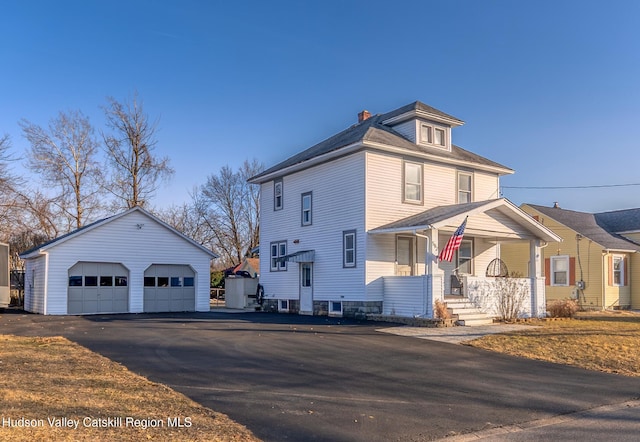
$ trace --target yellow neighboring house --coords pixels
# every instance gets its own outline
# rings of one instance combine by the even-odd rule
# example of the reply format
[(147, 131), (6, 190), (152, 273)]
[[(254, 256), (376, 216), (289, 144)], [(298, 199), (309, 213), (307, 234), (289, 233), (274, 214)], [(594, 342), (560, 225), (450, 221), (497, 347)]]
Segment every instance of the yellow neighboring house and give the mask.
[[(553, 207), (525, 204), (521, 206), (523, 210), (563, 239), (562, 243), (549, 243), (543, 250), (541, 257), (545, 274), (546, 294), (546, 302), (569, 298), (576, 298), (584, 309), (640, 309), (640, 208), (599, 213), (589, 213), (573, 211), (560, 208), (556, 203)], [(527, 275), (529, 251), (517, 244), (503, 244), (501, 248), (501, 258), (509, 264), (509, 270)]]

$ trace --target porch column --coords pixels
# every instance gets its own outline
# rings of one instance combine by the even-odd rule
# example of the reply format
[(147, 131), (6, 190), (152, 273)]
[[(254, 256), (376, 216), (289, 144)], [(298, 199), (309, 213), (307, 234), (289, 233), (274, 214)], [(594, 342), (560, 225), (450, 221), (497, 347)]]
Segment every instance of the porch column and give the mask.
[(540, 239), (530, 240), (530, 242), (529, 274), (531, 285), (530, 283), (531, 297), (531, 317), (539, 317), (546, 307), (545, 294), (545, 288), (542, 275), (541, 254)]

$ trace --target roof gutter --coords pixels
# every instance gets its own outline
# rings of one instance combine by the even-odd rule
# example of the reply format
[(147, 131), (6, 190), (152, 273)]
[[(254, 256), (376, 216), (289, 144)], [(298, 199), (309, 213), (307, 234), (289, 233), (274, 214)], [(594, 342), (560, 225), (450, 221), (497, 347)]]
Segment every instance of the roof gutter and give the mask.
[(290, 174), (345, 155), (356, 151), (363, 146), (362, 142), (361, 141), (336, 149), (332, 151), (292, 165), (278, 169), (270, 173), (254, 176), (247, 181), (251, 184), (261, 184), (282, 176)]

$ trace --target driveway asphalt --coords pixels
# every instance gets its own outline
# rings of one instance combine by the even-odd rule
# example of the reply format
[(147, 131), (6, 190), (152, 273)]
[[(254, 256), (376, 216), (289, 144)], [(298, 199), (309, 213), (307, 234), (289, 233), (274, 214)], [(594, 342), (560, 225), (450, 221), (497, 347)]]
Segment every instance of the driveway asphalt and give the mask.
[[(470, 347), (379, 332), (390, 325), (332, 318), (260, 313), (227, 314), (218, 312), (177, 314), (106, 315), (80, 317), (32, 315), (14, 312), (0, 315), (0, 333), (33, 336), (61, 335), (126, 366), (132, 371), (169, 386), (207, 407), (227, 414), (266, 441), (417, 441), (451, 437), (455, 440), (493, 440), (517, 434), (527, 441), (528, 430), (551, 431), (561, 418), (574, 423), (590, 412), (599, 416), (615, 410), (621, 428), (638, 423), (640, 379), (589, 371), (571, 367), (501, 355)], [(584, 440), (584, 429), (563, 425), (565, 440)], [(615, 431), (607, 434), (609, 439), (624, 440), (626, 433), (617, 438)], [(544, 440), (549, 436), (540, 432), (535, 440)]]

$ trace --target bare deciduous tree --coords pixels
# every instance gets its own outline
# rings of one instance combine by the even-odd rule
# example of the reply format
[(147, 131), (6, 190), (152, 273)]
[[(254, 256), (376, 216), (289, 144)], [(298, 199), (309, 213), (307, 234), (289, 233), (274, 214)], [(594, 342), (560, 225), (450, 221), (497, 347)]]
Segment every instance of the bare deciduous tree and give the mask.
[(218, 175), (210, 175), (195, 199), (194, 206), (202, 221), (210, 231), (213, 238), (215, 252), (219, 254), (225, 265), (238, 264), (251, 249), (258, 245), (259, 237), (259, 188), (246, 182), (248, 178), (257, 174), (264, 168), (255, 160), (251, 162), (245, 161), (240, 169), (235, 172), (228, 166), (222, 167)]
[(94, 137), (94, 132), (88, 118), (79, 111), (71, 111), (67, 113), (61, 111), (56, 119), (51, 120), (47, 130), (24, 119), (20, 123), (25, 137), (31, 145), (28, 155), (28, 167), (33, 171), (40, 174), (47, 187), (56, 189), (52, 199), (59, 209), (66, 223), (61, 229), (67, 231), (82, 227), (87, 219), (91, 219), (101, 208), (101, 201), (98, 197), (102, 180), (101, 169), (96, 159), (100, 145)]
[(120, 208), (131, 208), (137, 206), (145, 206), (156, 191), (161, 181), (169, 179), (174, 174), (167, 157), (161, 158), (155, 156), (154, 151), (157, 141), (155, 137), (158, 122), (151, 122), (143, 110), (143, 105), (136, 93), (131, 101), (121, 103), (110, 97), (105, 112), (107, 119), (107, 126), (112, 130), (112, 134), (102, 134), (106, 146), (108, 158), (111, 164), (111, 176), (108, 189), (120, 203)]

